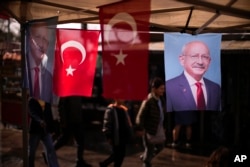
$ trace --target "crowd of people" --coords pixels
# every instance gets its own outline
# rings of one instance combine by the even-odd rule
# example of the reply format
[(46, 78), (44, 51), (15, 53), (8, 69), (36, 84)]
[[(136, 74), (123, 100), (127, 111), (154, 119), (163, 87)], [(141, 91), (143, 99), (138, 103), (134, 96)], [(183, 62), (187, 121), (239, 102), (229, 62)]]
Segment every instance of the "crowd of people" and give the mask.
[[(165, 88), (163, 79), (155, 78), (151, 84), (151, 91), (146, 99), (142, 103), (136, 119), (136, 124), (133, 124), (130, 117), (129, 112), (124, 100), (120, 99), (113, 99), (113, 102), (107, 106), (104, 114), (102, 131), (107, 141), (112, 149), (112, 151), (108, 157), (99, 163), (100, 167), (106, 167), (113, 162), (115, 167), (121, 167), (126, 154), (126, 150), (127, 146), (132, 140), (135, 135), (134, 131), (134, 127), (137, 126), (138, 131), (137, 135), (142, 138), (143, 144), (145, 150), (140, 157), (143, 166), (147, 167), (151, 167), (151, 161), (165, 146), (165, 114), (166, 109), (164, 95)], [(29, 166), (35, 166), (35, 159), (36, 151), (40, 141), (41, 141), (44, 147), (45, 162), (51, 167), (58, 167), (59, 165), (57, 160), (56, 151), (64, 145), (68, 143), (69, 139), (73, 136), (77, 146), (76, 155), (76, 167), (89, 167), (93, 166), (84, 160), (85, 127), (84, 126), (83, 114), (81, 104), (81, 96), (71, 96), (69, 97), (61, 97), (58, 104), (58, 109), (60, 120), (60, 133), (57, 138), (52, 137), (52, 135), (56, 130), (53, 124), (53, 117), (50, 103), (48, 103), (33, 97), (29, 97), (29, 111), (31, 118), (29, 144)]]
[[(144, 148), (142, 154), (138, 157), (141, 161), (143, 167), (152, 167), (152, 159), (167, 146), (166, 137), (167, 120), (166, 118), (167, 114), (164, 94), (165, 90), (165, 82), (160, 78), (154, 78), (150, 85), (151, 89), (146, 99), (142, 101), (136, 117), (135, 123), (133, 124), (127, 107), (125, 101), (120, 99), (114, 99), (113, 102), (108, 105), (104, 113), (102, 131), (106, 139), (106, 142), (109, 143), (112, 151), (108, 157), (99, 163), (99, 167), (107, 167), (113, 163), (115, 167), (121, 167), (125, 158), (127, 145), (132, 141), (133, 137), (140, 137)], [(68, 143), (73, 136), (76, 144), (76, 167), (91, 167), (92, 165), (86, 162), (84, 158), (85, 129), (84, 124), (84, 117), (81, 106), (82, 104), (81, 96), (71, 96), (69, 97), (61, 97), (58, 103), (58, 112), (60, 120), (60, 133), (56, 138), (51, 135), (55, 133), (55, 127), (50, 104), (41, 100), (31, 97), (29, 99), (29, 104), (28, 102), (30, 117), (31, 115), (29, 142), (29, 166), (34, 167), (35, 165), (35, 157), (37, 148), (40, 142), (40, 140), (44, 147), (45, 162), (50, 167), (59, 167), (56, 151)], [(221, 163), (217, 151), (212, 153), (206, 165), (213, 167), (213, 164)], [(222, 147), (227, 151), (229, 150), (225, 147)]]

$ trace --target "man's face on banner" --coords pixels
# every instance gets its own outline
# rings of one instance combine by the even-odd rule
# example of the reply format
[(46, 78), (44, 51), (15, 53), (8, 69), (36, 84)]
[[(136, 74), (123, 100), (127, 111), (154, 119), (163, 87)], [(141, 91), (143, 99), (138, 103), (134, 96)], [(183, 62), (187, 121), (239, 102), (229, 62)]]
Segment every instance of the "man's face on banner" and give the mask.
[(211, 60), (210, 53), (208, 48), (203, 42), (199, 41), (195, 41), (187, 44), (184, 47), (182, 51), (182, 55), (179, 58), (181, 64), (184, 68), (195, 80), (199, 81), (203, 76), (207, 70), (209, 66)]
[(45, 23), (36, 23), (32, 25), (31, 24), (30, 39), (30, 45), (31, 53), (36, 62), (39, 61), (41, 61), (46, 53), (49, 45), (48, 36), (48, 28)]

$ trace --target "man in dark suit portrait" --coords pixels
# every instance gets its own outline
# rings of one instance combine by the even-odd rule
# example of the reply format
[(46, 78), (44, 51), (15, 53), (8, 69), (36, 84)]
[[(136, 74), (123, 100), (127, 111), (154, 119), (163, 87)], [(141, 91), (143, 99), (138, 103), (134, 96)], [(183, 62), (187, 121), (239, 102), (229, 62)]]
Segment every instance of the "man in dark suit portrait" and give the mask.
[[(190, 140), (192, 132), (191, 125), (196, 119), (194, 115), (195, 111), (205, 110), (216, 111), (220, 110), (220, 90), (221, 92), (220, 85), (204, 77), (204, 75), (208, 69), (211, 61), (210, 52), (208, 46), (204, 42), (200, 41), (192, 41), (187, 43), (183, 46), (181, 55), (179, 57), (179, 63), (183, 66), (184, 70), (180, 75), (174, 78), (170, 79), (166, 81), (167, 112), (175, 111), (175, 127), (173, 131), (173, 138), (174, 142), (178, 140), (179, 133), (181, 125), (186, 125), (186, 130), (187, 140)], [(187, 147), (189, 144), (187, 142)], [(175, 145), (176, 143), (172, 143)]]
[(48, 59), (49, 59), (46, 53), (48, 49), (49, 45), (49, 40), (48, 25), (44, 22), (36, 22), (32, 24), (31, 24), (29, 28), (29, 34), (28, 43), (29, 41), (28, 48), (29, 46), (28, 55), (29, 73), (30, 83), (30, 87), (31, 95), (36, 98), (41, 99), (47, 102), (51, 102), (52, 100), (52, 73), (48, 70), (47, 66), (49, 63), (48, 64)]
[[(193, 41), (188, 43), (183, 47), (181, 55), (179, 56), (179, 60), (184, 69), (183, 73), (178, 76), (167, 81), (166, 82), (167, 107), (167, 111), (180, 111), (201, 110), (211, 110), (215, 111), (220, 110), (220, 85), (214, 82), (203, 77), (203, 76), (208, 69), (211, 61), (210, 52), (207, 46), (204, 42), (200, 41)], [(202, 109), (199, 109), (197, 105), (197, 82), (201, 83), (201, 87), (203, 92), (205, 103)]]

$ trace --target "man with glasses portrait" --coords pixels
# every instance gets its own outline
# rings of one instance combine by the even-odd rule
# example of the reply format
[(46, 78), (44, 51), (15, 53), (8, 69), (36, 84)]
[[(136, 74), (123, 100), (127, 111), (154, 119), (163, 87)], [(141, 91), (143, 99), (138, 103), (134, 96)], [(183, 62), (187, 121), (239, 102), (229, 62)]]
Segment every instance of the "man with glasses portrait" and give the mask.
[(192, 41), (187, 43), (183, 46), (181, 54), (179, 57), (179, 61), (184, 69), (182, 73), (178, 76), (174, 78), (167, 80), (166, 83), (167, 110), (167, 112), (175, 111), (175, 126), (173, 130), (173, 141), (172, 146), (174, 147), (177, 145), (181, 126), (186, 126), (186, 147), (190, 147), (190, 142), (192, 134), (192, 125), (197, 119), (196, 112), (205, 110), (216, 111), (220, 111), (220, 85), (204, 77), (204, 75), (208, 69), (211, 62), (211, 58), (209, 48), (204, 42), (200, 41)]
[[(216, 111), (220, 110), (220, 85), (208, 79), (203, 77), (209, 67), (211, 61), (210, 52), (208, 46), (204, 42), (200, 41), (193, 41), (188, 43), (183, 46), (181, 54), (179, 57), (179, 63), (183, 66), (184, 70), (180, 75), (174, 78), (170, 79), (166, 81), (167, 108), (167, 111), (180, 111), (201, 110), (209, 110)], [(204, 98), (202, 106), (198, 106), (197, 91), (197, 81), (201, 86)]]
[(52, 74), (49, 70), (48, 64), (49, 65), (53, 64), (52, 63), (48, 63), (49, 61), (49, 57), (47, 54), (48, 48), (50, 43), (49, 40), (49, 30), (48, 26), (46, 22), (35, 22), (29, 26), (29, 35), (27, 41), (28, 41), (27, 46), (28, 44), (28, 62), (29, 68), (30, 88), (31, 96), (37, 98), (37, 99), (41, 99), (47, 102), (52, 102)]

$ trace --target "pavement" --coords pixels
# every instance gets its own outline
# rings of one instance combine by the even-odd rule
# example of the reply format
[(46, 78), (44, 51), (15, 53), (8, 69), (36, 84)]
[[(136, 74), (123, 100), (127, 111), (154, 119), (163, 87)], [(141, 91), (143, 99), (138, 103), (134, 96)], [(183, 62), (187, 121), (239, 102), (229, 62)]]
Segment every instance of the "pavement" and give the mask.
[[(201, 150), (196, 148), (187, 150), (183, 149), (174, 149), (170, 147), (166, 146), (167, 147), (155, 157), (152, 162), (152, 167), (201, 167), (205, 164), (208, 159), (208, 154), (203, 153)], [(19, 167), (23, 166), (23, 157), (22, 134), (22, 130), (15, 127), (5, 127), (1, 126), (1, 138), (0, 155), (1, 159), (0, 166), (3, 167)], [(92, 128), (86, 132), (86, 149), (84, 155), (85, 160), (89, 163), (94, 167), (98, 167), (99, 162), (103, 160), (108, 156), (110, 151), (110, 147), (106, 141), (98, 125), (96, 128)], [(125, 158), (122, 167), (139, 167), (143, 165), (139, 157), (143, 151), (143, 147), (140, 138), (136, 138), (134, 142), (129, 145), (127, 149), (127, 154)], [(57, 151), (57, 154), (60, 167), (75, 167), (76, 147), (73, 141), (67, 145)], [(35, 166), (38, 167), (46, 167), (46, 165), (41, 154), (43, 150), (41, 144), (37, 150)]]

